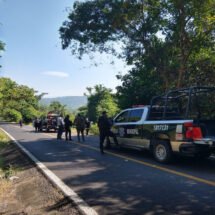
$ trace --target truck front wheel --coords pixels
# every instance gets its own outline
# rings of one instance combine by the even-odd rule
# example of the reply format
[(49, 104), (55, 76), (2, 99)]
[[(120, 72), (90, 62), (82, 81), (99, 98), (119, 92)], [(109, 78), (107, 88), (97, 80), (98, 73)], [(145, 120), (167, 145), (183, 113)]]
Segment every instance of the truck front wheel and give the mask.
[(172, 157), (172, 151), (168, 141), (158, 140), (154, 142), (153, 149), (153, 155), (156, 160), (161, 163), (167, 163), (171, 161)]

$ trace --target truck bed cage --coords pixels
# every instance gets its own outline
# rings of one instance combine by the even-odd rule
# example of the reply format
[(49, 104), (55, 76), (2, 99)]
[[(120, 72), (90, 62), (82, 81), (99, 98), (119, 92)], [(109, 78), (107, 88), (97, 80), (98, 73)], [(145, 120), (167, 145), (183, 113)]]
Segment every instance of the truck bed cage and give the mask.
[(166, 117), (168, 109), (168, 102), (171, 101), (176, 101), (180, 98), (184, 97), (188, 99), (188, 101), (186, 107), (186, 112), (184, 116), (184, 118), (188, 118), (188, 114), (190, 109), (191, 102), (191, 98), (194, 96), (196, 96), (201, 93), (208, 93), (214, 91), (215, 91), (215, 87), (211, 86), (192, 86), (192, 87), (173, 90), (168, 91), (167, 93), (159, 96), (156, 96), (151, 99), (150, 107), (150, 111), (149, 115), (150, 114), (154, 107), (158, 107), (160, 106), (156, 104), (159, 104), (159, 102), (163, 104), (161, 107), (162, 107), (162, 120), (166, 119)]

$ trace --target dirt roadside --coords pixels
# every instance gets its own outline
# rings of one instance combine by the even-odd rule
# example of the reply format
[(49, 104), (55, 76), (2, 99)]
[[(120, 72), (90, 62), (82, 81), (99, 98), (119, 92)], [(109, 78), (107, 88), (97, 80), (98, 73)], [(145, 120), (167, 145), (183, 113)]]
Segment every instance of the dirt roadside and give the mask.
[(46, 214), (50, 215), (59, 214), (68, 215), (66, 214), (75, 215), (80, 215), (77, 209), (71, 201), (64, 197), (62, 193), (49, 182), (38, 170), (34, 165), (17, 147), (14, 143), (7, 144), (7, 146), (0, 150), (0, 157), (3, 158), (3, 166), (8, 172), (8, 178), (6, 179), (0, 176), (0, 214), (9, 215), (29, 215), (35, 215)]

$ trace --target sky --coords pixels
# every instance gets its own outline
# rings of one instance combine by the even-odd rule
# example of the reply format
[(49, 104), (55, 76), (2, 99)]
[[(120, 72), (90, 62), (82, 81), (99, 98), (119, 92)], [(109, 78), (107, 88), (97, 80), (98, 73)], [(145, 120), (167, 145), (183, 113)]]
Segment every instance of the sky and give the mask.
[[(36, 90), (40, 93), (49, 93), (44, 97), (73, 96), (81, 96), (86, 92), (86, 87), (92, 87), (97, 84), (101, 84), (115, 91), (115, 87), (121, 84), (119, 80), (116, 79), (116, 75), (120, 72), (122, 74), (126, 73), (127, 69), (123, 61), (121, 61), (112, 56), (96, 54), (93, 60), (86, 56), (81, 60), (71, 54), (69, 49), (62, 51), (60, 36), (58, 31), (62, 24), (67, 19), (68, 13), (68, 8), (72, 8), (74, 0), (0, 0), (0, 40), (6, 44), (5, 51), (2, 55), (0, 62), (1, 67), (0, 72), (0, 76), (11, 78), (11, 79), (19, 84), (26, 85)], [(111, 64), (114, 59), (115, 64)]]

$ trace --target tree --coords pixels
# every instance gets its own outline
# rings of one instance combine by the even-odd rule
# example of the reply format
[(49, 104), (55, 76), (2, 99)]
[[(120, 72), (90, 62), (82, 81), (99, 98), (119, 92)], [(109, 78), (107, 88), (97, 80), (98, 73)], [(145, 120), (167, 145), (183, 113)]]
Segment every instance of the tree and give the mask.
[(140, 65), (135, 67), (128, 72), (128, 74), (122, 76), (118, 75), (116, 77), (122, 81), (122, 86), (118, 86), (117, 89), (117, 93), (116, 95), (118, 100), (118, 104), (121, 109), (125, 109), (126, 108), (131, 107), (134, 105), (144, 105), (149, 104), (152, 97), (156, 95), (159, 95), (162, 91), (162, 87), (161, 89), (162, 84), (160, 80), (156, 74), (156, 72), (151, 71), (151, 73), (147, 72), (150, 71), (147, 67), (148, 66), (142, 66)]
[(87, 106), (82, 106), (78, 108), (78, 112), (83, 116), (87, 116)]
[(90, 121), (97, 121), (97, 120), (100, 114), (101, 116), (102, 111), (107, 111), (109, 116), (114, 116), (118, 110), (118, 108), (115, 100), (114, 97), (111, 92), (111, 89), (109, 89), (101, 85), (96, 85), (92, 88), (89, 87), (87, 88), (88, 94), (86, 94), (88, 100), (87, 109), (87, 116), (89, 117)]
[(66, 105), (62, 105), (61, 103), (57, 101), (53, 101), (49, 106), (49, 110), (55, 112), (59, 114), (65, 115), (67, 110), (66, 109)]
[[(215, 36), (214, 32), (215, 26), (215, 2), (211, 0), (148, 0), (144, 1), (140, 0), (123, 1), (101, 0), (94, 0), (83, 2), (76, 2), (66, 21), (65, 21), (60, 29), (60, 33), (63, 49), (71, 48), (72, 53), (80, 57), (84, 54), (92, 53), (96, 51), (110, 53), (114, 54), (118, 57), (124, 58), (128, 65), (133, 65), (135, 72), (132, 69), (127, 76), (119, 78), (123, 81), (119, 93), (123, 96), (122, 92), (128, 88), (127, 82), (137, 83), (137, 78), (140, 82), (136, 84), (138, 85), (144, 82), (143, 87), (149, 94), (151, 89), (147, 90), (149, 83), (145, 83), (143, 79), (148, 76), (152, 80), (151, 84), (155, 85), (153, 77), (157, 76), (158, 78), (156, 89), (160, 89), (163, 92), (170, 88), (179, 87), (183, 87), (201, 82), (212, 84), (215, 80), (215, 63), (214, 59), (215, 43)], [(116, 42), (122, 46), (120, 53), (119, 51), (119, 45), (113, 46)], [(209, 75), (210, 79), (204, 79)]]
[(0, 78), (0, 113), (5, 119), (13, 121), (13, 120), (18, 121), (21, 117), (26, 122), (30, 121), (35, 117), (39, 115), (38, 108), (38, 100), (36, 96), (35, 97), (35, 93), (34, 89), (28, 87), (23, 85), (19, 85), (15, 82), (8, 78)]
[[(4, 51), (5, 44), (1, 41), (0, 42), (0, 54), (3, 50)], [(1, 54), (0, 57), (1, 59)], [(1, 69), (1, 64), (0, 67)]]

